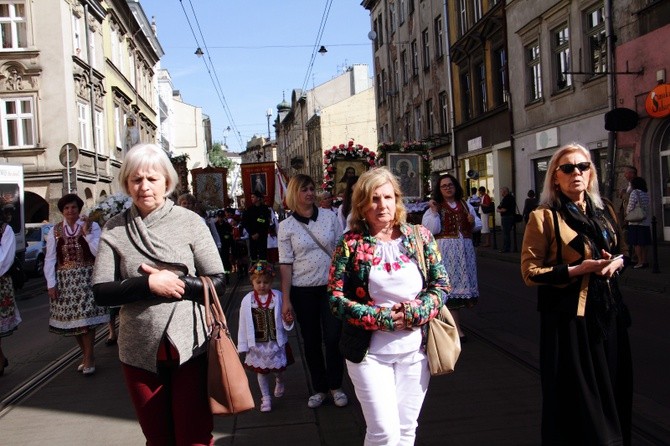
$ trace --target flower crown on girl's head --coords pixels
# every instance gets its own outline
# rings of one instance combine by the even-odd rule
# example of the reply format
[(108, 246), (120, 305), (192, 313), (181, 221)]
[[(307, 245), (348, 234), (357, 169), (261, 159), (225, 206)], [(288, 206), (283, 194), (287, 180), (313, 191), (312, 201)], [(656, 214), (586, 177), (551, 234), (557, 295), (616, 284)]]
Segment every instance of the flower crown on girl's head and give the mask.
[(265, 275), (271, 277), (275, 277), (275, 271), (272, 264), (265, 260), (260, 260), (255, 262), (250, 266), (249, 271), (249, 275), (253, 277), (257, 275)]

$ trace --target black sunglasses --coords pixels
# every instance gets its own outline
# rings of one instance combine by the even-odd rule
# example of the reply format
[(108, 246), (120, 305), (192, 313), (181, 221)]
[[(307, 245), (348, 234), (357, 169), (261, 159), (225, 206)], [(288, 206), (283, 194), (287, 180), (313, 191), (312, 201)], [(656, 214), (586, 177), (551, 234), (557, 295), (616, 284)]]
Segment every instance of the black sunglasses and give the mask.
[(564, 174), (569, 174), (573, 173), (575, 169), (579, 169), (580, 172), (582, 172), (590, 170), (591, 164), (590, 162), (582, 162), (575, 164), (569, 164), (571, 163), (559, 165), (556, 170), (561, 170)]

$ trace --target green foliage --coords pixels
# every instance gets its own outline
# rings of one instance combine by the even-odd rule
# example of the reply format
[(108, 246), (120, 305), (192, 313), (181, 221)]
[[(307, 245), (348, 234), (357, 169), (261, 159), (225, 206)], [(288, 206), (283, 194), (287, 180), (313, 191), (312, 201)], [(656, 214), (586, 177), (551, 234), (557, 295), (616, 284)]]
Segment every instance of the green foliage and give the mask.
[(212, 148), (209, 154), (209, 160), (211, 165), (215, 167), (221, 167), (230, 170), (234, 167), (234, 162), (226, 156), (226, 152), (224, 151), (221, 142), (216, 142), (212, 144)]

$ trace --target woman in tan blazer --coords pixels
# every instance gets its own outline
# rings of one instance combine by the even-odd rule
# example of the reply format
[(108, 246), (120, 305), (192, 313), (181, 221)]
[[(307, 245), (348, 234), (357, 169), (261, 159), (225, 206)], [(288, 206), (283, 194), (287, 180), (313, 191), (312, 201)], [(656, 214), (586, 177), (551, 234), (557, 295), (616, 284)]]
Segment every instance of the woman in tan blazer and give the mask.
[(570, 144), (559, 149), (550, 160), (539, 207), (530, 214), (523, 241), (521, 271), (526, 285), (538, 287), (538, 308), (541, 320), (540, 359), (543, 398), (542, 423), (542, 444), (630, 444), (631, 436), (632, 387), (632, 365), (627, 329), (631, 322), (618, 287), (618, 274), (624, 263), (620, 253), (626, 252), (617, 217), (610, 203), (603, 203), (598, 190), (597, 172), (587, 149), (577, 144)]

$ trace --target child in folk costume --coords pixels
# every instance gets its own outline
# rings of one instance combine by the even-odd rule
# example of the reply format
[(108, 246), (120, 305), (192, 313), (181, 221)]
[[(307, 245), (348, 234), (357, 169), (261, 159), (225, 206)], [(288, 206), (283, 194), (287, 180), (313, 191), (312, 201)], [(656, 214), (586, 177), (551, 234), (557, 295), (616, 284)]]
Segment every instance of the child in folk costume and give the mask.
[(284, 321), (281, 314), (282, 302), (282, 292), (271, 288), (275, 272), (272, 265), (263, 259), (253, 263), (249, 270), (249, 275), (253, 290), (244, 297), (241, 304), (238, 337), (238, 352), (247, 352), (244, 362), (245, 367), (256, 372), (262, 396), (260, 412), (271, 412), (270, 373), (275, 375), (274, 397), (281, 397), (284, 393), (284, 385), (282, 374), (288, 364), (292, 363), (293, 359), (289, 349), (287, 332), (293, 328), (294, 324), (292, 317)]

